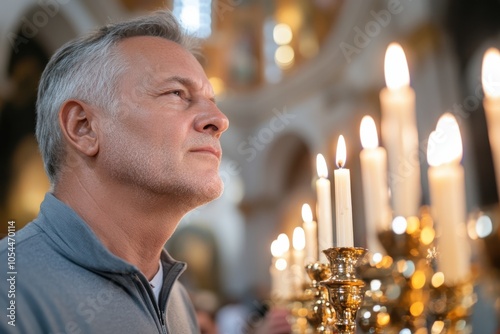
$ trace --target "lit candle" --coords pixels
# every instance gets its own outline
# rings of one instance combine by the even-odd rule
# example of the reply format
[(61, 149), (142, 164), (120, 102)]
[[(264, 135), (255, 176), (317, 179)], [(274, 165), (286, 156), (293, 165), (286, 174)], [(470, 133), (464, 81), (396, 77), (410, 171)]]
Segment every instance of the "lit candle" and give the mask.
[(399, 44), (393, 43), (387, 48), (384, 67), (387, 87), (381, 91), (380, 96), (382, 115), (382, 139), (388, 155), (389, 178), (394, 214), (407, 217), (417, 215), (421, 200), (420, 167), (418, 159), (418, 137), (415, 110), (415, 93), (409, 85), (410, 80), (408, 68), (404, 52)]
[(368, 249), (372, 252), (384, 252), (377, 237), (379, 231), (389, 230), (391, 223), (391, 212), (389, 203), (387, 179), (387, 157), (386, 150), (382, 147), (378, 147), (378, 139), (376, 126), (372, 117), (368, 116), (364, 116), (361, 122), (360, 129), (360, 136), (363, 149), (360, 153), (360, 157), (365, 208), (365, 216), (367, 240)]
[(302, 227), (295, 227), (292, 238), (293, 252), (294, 263), (292, 267), (293, 281), (293, 285), (296, 291), (302, 291), (303, 286), (305, 278), (304, 259), (305, 237), (304, 231)]
[(500, 53), (498, 49), (494, 48), (489, 48), (485, 54), (482, 65), (482, 84), (485, 95), (483, 102), (488, 128), (488, 132), (490, 144), (495, 170), (498, 193), (500, 193)]
[(427, 155), (429, 166), (428, 173), (432, 214), (438, 230), (437, 246), (438, 250), (438, 270), (443, 272), (447, 285), (454, 285), (469, 278), (470, 274), (470, 251), (465, 233), (466, 213), (464, 171), (460, 163), (462, 156), (462, 144), (459, 127), (453, 115), (447, 112), (439, 120), (435, 130), (430, 135), (428, 144)]
[(278, 235), (276, 240), (278, 245), (278, 256), (276, 260), (275, 266), (279, 273), (279, 280), (277, 292), (277, 296), (279, 296), (279, 299), (288, 299), (291, 293), (290, 267), (290, 258), (289, 253), (290, 244), (289, 239), (287, 235), (283, 233)]
[[(282, 272), (286, 267), (286, 260), (284, 264), (279, 260), (281, 253), (279, 242), (275, 239), (271, 244), (271, 253), (273, 257), (272, 259), (272, 263), (270, 267), (271, 283), (271, 297), (274, 299), (278, 299), (280, 294), (281, 278)], [(282, 266), (285, 265), (285, 267)]]
[(346, 161), (346, 144), (343, 136), (341, 135), (338, 140), (336, 156), (336, 162), (339, 169), (334, 171), (336, 215), (336, 225), (337, 247), (354, 247), (353, 236), (352, 212), (350, 178), (350, 170), (343, 168)]
[(326, 256), (322, 251), (329, 248), (333, 247), (333, 231), (332, 220), (331, 197), (331, 185), (328, 179), (328, 171), (325, 159), (322, 154), (318, 154), (316, 162), (318, 177), (316, 183), (317, 199), (318, 203), (317, 207), (318, 213), (318, 245), (320, 252), (320, 262), (328, 263)]
[(312, 210), (308, 204), (303, 204), (302, 209), (303, 228), (304, 230), (306, 243), (305, 254), (305, 264), (313, 263), (318, 260), (317, 229), (316, 222), (313, 221)]

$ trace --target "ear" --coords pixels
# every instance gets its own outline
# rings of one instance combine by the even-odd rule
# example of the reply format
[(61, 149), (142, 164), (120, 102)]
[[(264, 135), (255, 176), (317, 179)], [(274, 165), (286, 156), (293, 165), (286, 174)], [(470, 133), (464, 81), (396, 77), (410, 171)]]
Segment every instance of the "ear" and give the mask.
[(95, 110), (84, 102), (76, 100), (67, 100), (60, 109), (59, 118), (59, 122), (64, 136), (68, 144), (79, 152), (89, 157), (94, 156), (98, 153), (99, 147), (95, 118), (94, 114)]

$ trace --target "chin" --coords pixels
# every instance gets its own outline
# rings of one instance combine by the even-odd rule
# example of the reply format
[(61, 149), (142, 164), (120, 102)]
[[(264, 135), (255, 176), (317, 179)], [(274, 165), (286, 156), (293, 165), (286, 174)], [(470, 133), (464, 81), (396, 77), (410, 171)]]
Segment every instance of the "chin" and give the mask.
[(215, 180), (211, 182), (206, 183), (204, 188), (202, 189), (200, 193), (204, 194), (207, 198), (207, 202), (214, 200), (218, 198), (222, 195), (224, 189), (224, 185), (220, 178), (218, 176), (217, 180)]

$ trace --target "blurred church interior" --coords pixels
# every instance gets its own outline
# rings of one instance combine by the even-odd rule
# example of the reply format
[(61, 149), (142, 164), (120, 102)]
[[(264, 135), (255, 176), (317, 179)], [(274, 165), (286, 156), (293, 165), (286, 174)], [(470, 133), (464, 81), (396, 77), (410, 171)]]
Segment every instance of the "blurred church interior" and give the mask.
[[(230, 120), (230, 129), (222, 136), (223, 158), (220, 170), (226, 189), (221, 198), (186, 215), (166, 247), (174, 257), (189, 264), (183, 279), (189, 290), (211, 292), (220, 306), (238, 302), (243, 304), (269, 299), (271, 254), (270, 245), (280, 232), (291, 236), (294, 228), (302, 224), (301, 209), (303, 202), (315, 206), (315, 154), (322, 153), (333, 171), (337, 138), (341, 133), (347, 141), (347, 165), (351, 172), (354, 241), (356, 246), (367, 247), (364, 206), (359, 154), (362, 149), (358, 126), (363, 115), (372, 115), (379, 129), (381, 118), (379, 94), (384, 86), (384, 55), (388, 45), (395, 41), (402, 45), (407, 57), (412, 86), (416, 95), (416, 113), (419, 142), (423, 145), (442, 114), (449, 110), (457, 118), (462, 135), (467, 207), (469, 213), (498, 206), (495, 172), (483, 107), (480, 77), (482, 56), (489, 46), (500, 47), (500, 1), (432, 0), (122, 0), (19, 0), (2, 2), (0, 6), (0, 235), (7, 235), (7, 220), (15, 220), (19, 229), (33, 219), (49, 186), (34, 135), (36, 89), (41, 72), (53, 52), (67, 41), (106, 23), (135, 16), (160, 8), (170, 8), (188, 31), (203, 39), (201, 62), (216, 93), (219, 106)], [(498, 256), (488, 255), (483, 240), (472, 240), (474, 266), (480, 274), (477, 283), (478, 300), (473, 317), (473, 334), (496, 333), (500, 305), (499, 282), (494, 273), (498, 268)], [(421, 206), (430, 204), (426, 154), (420, 154)]]

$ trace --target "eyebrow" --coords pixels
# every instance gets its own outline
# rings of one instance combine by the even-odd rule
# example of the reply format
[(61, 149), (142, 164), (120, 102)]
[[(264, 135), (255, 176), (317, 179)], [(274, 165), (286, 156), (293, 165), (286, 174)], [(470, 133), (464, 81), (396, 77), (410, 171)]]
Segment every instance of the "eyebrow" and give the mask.
[[(177, 82), (187, 87), (196, 88), (198, 87), (197, 83), (193, 80), (189, 78), (178, 76), (172, 76), (163, 81), (165, 83), (173, 82)], [(215, 96), (211, 96), (209, 99), (213, 102), (216, 103)]]

